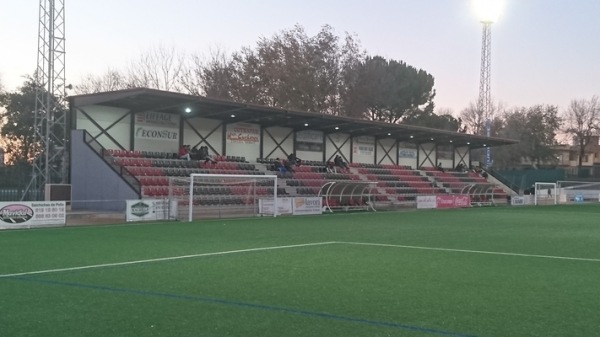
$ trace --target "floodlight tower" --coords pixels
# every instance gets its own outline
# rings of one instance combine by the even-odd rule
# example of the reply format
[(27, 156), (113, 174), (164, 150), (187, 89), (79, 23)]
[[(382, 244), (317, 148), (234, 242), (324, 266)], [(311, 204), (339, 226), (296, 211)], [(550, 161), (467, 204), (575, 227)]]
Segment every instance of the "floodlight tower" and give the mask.
[[(491, 98), (491, 90), (490, 86), (491, 72), (491, 28), (492, 22), (482, 21), (483, 26), (481, 58), (480, 81), (477, 108), (479, 112), (485, 120), (485, 131), (487, 137), (491, 136), (491, 124), (490, 120)], [(491, 150), (488, 146), (485, 150), (485, 167), (488, 168), (492, 165)]]
[[(491, 88), (490, 84), (491, 76), (491, 29), (492, 23), (496, 21), (500, 13), (501, 7), (501, 0), (475, 0), (474, 5), (477, 13), (483, 26), (482, 35), (481, 63), (479, 93), (477, 105), (478, 111), (485, 120), (485, 126), (486, 136), (491, 136), (491, 122), (490, 118), (491, 110)], [(491, 150), (488, 146), (485, 151), (485, 167), (489, 168), (492, 164)]]
[(46, 184), (55, 183), (65, 183), (67, 178), (67, 168), (68, 164), (67, 155), (67, 116), (65, 104), (65, 14), (64, 0), (40, 0), (39, 13), (37, 67), (35, 75), (36, 97), (34, 116), (34, 144), (40, 144), (39, 154), (34, 163), (33, 168), (32, 179), (26, 192), (31, 191), (40, 191)]

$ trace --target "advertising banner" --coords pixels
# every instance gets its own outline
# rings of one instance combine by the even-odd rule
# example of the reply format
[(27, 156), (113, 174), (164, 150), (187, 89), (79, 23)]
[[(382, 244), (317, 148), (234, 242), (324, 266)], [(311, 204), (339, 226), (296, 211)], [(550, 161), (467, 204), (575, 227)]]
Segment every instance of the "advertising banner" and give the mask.
[(172, 201), (170, 207), (168, 199), (143, 199), (141, 200), (126, 200), (126, 221), (130, 222), (139, 221), (144, 221), (167, 220), (174, 219), (177, 212), (177, 201)]
[(437, 202), (436, 196), (417, 196), (417, 208), (420, 209), (431, 209), (436, 208)]
[(362, 136), (358, 137), (355, 137), (353, 143), (353, 154), (357, 155), (374, 156), (374, 148), (375, 138), (370, 136)]
[(322, 214), (322, 198), (318, 197), (295, 197), (293, 203), (293, 214), (296, 215), (318, 214)]
[(322, 152), (323, 150), (323, 142), (324, 138), (323, 136), (323, 132), (319, 131), (309, 130), (304, 130), (296, 132), (296, 143), (295, 143), (297, 151), (301, 151)]
[(437, 201), (436, 208), (460, 208), (471, 207), (471, 201), (470, 196), (466, 195), (437, 195)]
[(179, 142), (179, 115), (157, 112), (148, 111), (135, 114), (135, 138), (147, 140)]
[[(278, 211), (277, 215), (287, 215), (292, 214), (292, 206), (293, 198), (277, 198), (277, 211)], [(264, 214), (273, 215), (274, 209), (274, 199), (259, 199), (259, 213)]]
[(458, 208), (462, 208), (471, 207), (471, 200), (470, 196), (466, 195), (433, 195), (429, 196), (417, 196), (417, 209), (428, 209), (437, 208), (441, 209)]
[(5, 229), (26, 228), (51, 225), (62, 225), (66, 224), (66, 201), (58, 201), (20, 202), (0, 202), (0, 229)]
[(227, 143), (248, 144), (258, 144), (260, 140), (260, 127), (257, 125), (245, 123), (235, 123), (227, 125), (226, 138)]

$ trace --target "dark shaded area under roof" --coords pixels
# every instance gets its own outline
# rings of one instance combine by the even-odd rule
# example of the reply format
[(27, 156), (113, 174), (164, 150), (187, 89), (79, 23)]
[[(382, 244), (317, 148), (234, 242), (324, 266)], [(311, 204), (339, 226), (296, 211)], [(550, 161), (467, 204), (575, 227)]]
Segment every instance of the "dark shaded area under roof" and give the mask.
[[(460, 147), (479, 148), (487, 146), (491, 147), (519, 143), (514, 140), (490, 137), (478, 136), (442, 130), (399, 124), (393, 124), (332, 115), (282, 109), (234, 102), (178, 93), (145, 88), (135, 88), (123, 90), (74, 96), (69, 97), (71, 109), (88, 105), (101, 105), (127, 109), (134, 113), (148, 111), (153, 111), (176, 114), (180, 114), (184, 117), (200, 117), (224, 121), (228, 123), (241, 122), (261, 124), (266, 127), (277, 126), (291, 128), (297, 131), (302, 130), (319, 130), (328, 133), (345, 133), (355, 136), (373, 136), (377, 138), (392, 138), (413, 143), (435, 143), (441, 145), (452, 145)], [(190, 108), (190, 113), (186, 112), (186, 108)]]

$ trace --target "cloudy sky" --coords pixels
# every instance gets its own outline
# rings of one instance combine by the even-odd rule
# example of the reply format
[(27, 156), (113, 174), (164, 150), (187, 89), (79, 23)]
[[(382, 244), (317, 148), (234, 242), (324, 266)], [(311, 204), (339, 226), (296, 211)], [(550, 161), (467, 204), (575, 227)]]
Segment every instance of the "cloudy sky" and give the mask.
[[(101, 0), (66, 0), (66, 54), (67, 82), (76, 84), (84, 74), (100, 74), (111, 68), (123, 68), (143, 52), (160, 45), (174, 48), (183, 52), (207, 54), (216, 47), (232, 52), (243, 46), (254, 46), (259, 37), (269, 37), (278, 31), (301, 24), (311, 36), (327, 23), (340, 35), (349, 32), (356, 35), (369, 54), (404, 61), (417, 68), (423, 69), (435, 76), (436, 108), (450, 108), (457, 113), (478, 98), (482, 26), (473, 10), (471, 0), (315, 0), (293, 1), (271, 0), (227, 0), (213, 1), (191, 0)], [(571, 99), (600, 95), (600, 19), (600, 0), (505, 0), (503, 13), (492, 27), (492, 98), (509, 106), (529, 106), (535, 104), (553, 104), (565, 109)], [(6, 88), (13, 90), (23, 82), (23, 75), (32, 74), (36, 66), (39, 0), (0, 0), (0, 78)]]

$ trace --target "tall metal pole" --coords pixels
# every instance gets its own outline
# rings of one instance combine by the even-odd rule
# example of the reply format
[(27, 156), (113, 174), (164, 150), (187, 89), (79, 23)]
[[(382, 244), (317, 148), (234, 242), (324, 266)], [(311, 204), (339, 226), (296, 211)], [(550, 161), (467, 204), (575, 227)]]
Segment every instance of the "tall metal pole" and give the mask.
[(38, 42), (37, 65), (35, 76), (36, 94), (34, 117), (34, 146), (40, 144), (36, 151), (38, 155), (33, 164), (32, 179), (22, 199), (29, 199), (34, 197), (27, 194), (35, 191), (39, 193), (47, 183), (66, 183), (68, 169), (67, 150), (67, 115), (65, 103), (65, 11), (64, 0), (40, 0), (39, 11)]
[[(491, 110), (491, 90), (490, 86), (491, 72), (491, 29), (492, 21), (483, 21), (481, 61), (480, 83), (478, 100), (477, 105), (478, 112), (481, 114), (482, 118), (485, 122), (485, 128), (486, 136), (491, 136), (491, 122), (490, 118)], [(489, 168), (492, 164), (491, 150), (488, 146), (485, 151), (485, 167)]]

